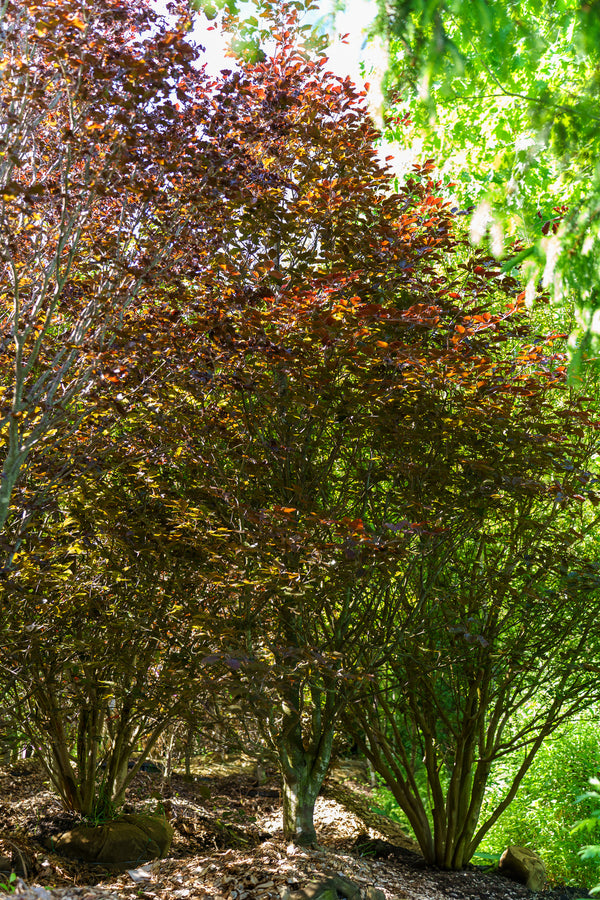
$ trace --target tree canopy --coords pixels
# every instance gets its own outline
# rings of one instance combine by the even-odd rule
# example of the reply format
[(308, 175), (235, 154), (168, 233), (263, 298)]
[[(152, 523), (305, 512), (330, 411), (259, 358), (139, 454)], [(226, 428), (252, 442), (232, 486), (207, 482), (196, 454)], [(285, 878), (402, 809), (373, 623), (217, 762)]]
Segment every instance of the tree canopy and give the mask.
[(563, 306), (568, 323), (574, 306), (578, 320), (572, 335), (572, 352), (591, 353), (599, 330), (598, 211), (600, 203), (598, 85), (600, 14), (597, 4), (569, 0), (536, 3), (520, 0), (500, 4), (491, 2), (398, 0), (381, 4), (376, 29), (387, 38), (390, 52), (387, 85), (389, 100), (388, 134), (406, 146), (420, 136), (426, 153), (442, 159), (461, 204), (474, 207), (472, 234), (479, 240), (488, 232), (494, 253), (511, 257), (510, 242), (518, 235), (526, 245), (511, 261), (522, 264), (526, 279), (543, 280)]
[[(6, 524), (13, 490), (32, 453), (50, 448), (58, 426), (75, 425), (88, 409), (92, 387), (119, 379), (127, 368), (127, 359), (110, 351), (117, 331), (150, 282), (160, 277), (191, 241), (200, 212), (191, 186), (213, 177), (215, 194), (204, 192), (202, 202), (216, 210), (220, 166), (212, 146), (200, 155), (198, 125), (207, 112), (209, 85), (201, 70), (190, 66), (196, 54), (186, 39), (189, 21), (186, 4), (180, 5), (178, 18), (168, 26), (145, 2), (101, 2), (17, 3), (8, 1), (0, 9), (1, 97), (6, 114), (2, 117), (0, 172), (0, 251), (2, 258), (2, 310), (0, 427), (6, 439), (0, 486), (0, 528)], [(30, 506), (19, 511), (22, 524), (29, 518)], [(201, 216), (211, 219), (207, 206)]]
[[(2, 587), (0, 683), (5, 722), (31, 742), (67, 808), (92, 816), (122, 804), (134, 750), (138, 767), (164, 731), (179, 719), (205, 726), (215, 710), (241, 709), (281, 770), (285, 838), (314, 842), (313, 809), (341, 727), (351, 733), (406, 811), (426, 860), (455, 869), (467, 864), (485, 831), (510, 800), (542, 740), (567, 716), (595, 701), (599, 588), (597, 556), (597, 398), (567, 384), (564, 333), (548, 330), (526, 310), (527, 287), (487, 250), (469, 244), (463, 212), (449, 204), (433, 158), (415, 164), (402, 183), (378, 159), (378, 139), (363, 96), (349, 80), (331, 74), (298, 25), (298, 3), (264, 7), (272, 47), (209, 79), (201, 64), (203, 52), (188, 41), (186, 10), (172, 27), (150, 16), (147, 5), (110, 4), (117, 19), (97, 20), (95, 0), (76, 13), (69, 0), (57, 0), (56, 16), (37, 27), (9, 4), (6, 20), (17, 88), (21, 74), (61, 72), (62, 46), (75, 71), (17, 124), (28, 123), (28, 155), (14, 139), (14, 185), (4, 199), (6, 245), (4, 379), (7, 480), (4, 539), (9, 555)], [(478, 819), (492, 764), (510, 749), (523, 755), (517, 776), (486, 822)], [(116, 60), (107, 91), (96, 89), (94, 50)], [(587, 651), (593, 667), (576, 664)]]

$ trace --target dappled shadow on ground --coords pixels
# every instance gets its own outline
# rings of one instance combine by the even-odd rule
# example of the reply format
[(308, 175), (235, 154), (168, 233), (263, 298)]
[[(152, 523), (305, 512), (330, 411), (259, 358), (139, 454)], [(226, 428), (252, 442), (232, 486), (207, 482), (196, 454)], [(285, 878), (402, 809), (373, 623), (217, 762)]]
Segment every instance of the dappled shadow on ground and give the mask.
[[(168, 787), (157, 773), (139, 773), (127, 796), (127, 811), (154, 811), (160, 802), (169, 813), (175, 833), (169, 857), (146, 865), (109, 871), (106, 866), (90, 866), (57, 856), (50, 850), (52, 838), (79, 822), (79, 817), (65, 813), (42, 775), (28, 762), (12, 770), (0, 770), (0, 857), (9, 857), (21, 878), (19, 892), (24, 900), (105, 900), (109, 898), (137, 898), (151, 900), (280, 900), (285, 891), (296, 891), (311, 881), (340, 874), (364, 890), (371, 885), (384, 892), (387, 900), (520, 900), (537, 896), (547, 900), (571, 900), (588, 895), (586, 890), (553, 886), (537, 895), (483, 867), (472, 867), (460, 873), (446, 872), (426, 865), (419, 854), (394, 845), (335, 800), (319, 797), (315, 815), (320, 844), (315, 848), (297, 848), (282, 839), (279, 786), (273, 778), (259, 785), (248, 769), (230, 775), (232, 765), (188, 779), (176, 774)], [(49, 893), (34, 890), (33, 885), (43, 886)]]

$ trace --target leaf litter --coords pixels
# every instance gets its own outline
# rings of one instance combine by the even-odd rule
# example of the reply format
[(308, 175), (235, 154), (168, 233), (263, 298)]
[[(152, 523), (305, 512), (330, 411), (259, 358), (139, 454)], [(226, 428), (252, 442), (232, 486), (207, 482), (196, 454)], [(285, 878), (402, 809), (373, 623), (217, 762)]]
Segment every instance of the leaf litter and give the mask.
[[(151, 811), (160, 801), (176, 831), (168, 858), (110, 871), (107, 866), (93, 866), (59, 857), (45, 846), (49, 838), (73, 827), (80, 818), (65, 812), (34, 763), (28, 760), (14, 767), (0, 770), (0, 859), (17, 871), (16, 894), (21, 900), (262, 900), (280, 900), (311, 882), (342, 875), (364, 891), (369, 885), (383, 892), (387, 900), (522, 900), (535, 896), (526, 888), (495, 873), (489, 867), (473, 866), (461, 872), (447, 872), (428, 865), (409, 843), (402, 847), (388, 839), (395, 830), (380, 816), (381, 831), (373, 827), (374, 815), (369, 816), (369, 825), (330, 795), (318, 798), (314, 817), (320, 844), (312, 848), (297, 847), (283, 839), (278, 782), (274, 777), (260, 785), (247, 768), (229, 764), (202, 777), (173, 776), (169, 788), (158, 774), (140, 773), (127, 794), (126, 811)], [(543, 900), (570, 900), (590, 895), (585, 889), (552, 885), (538, 895)], [(356, 772), (335, 770), (335, 783), (344, 783), (359, 799), (369, 795), (369, 788), (355, 781)], [(0, 872), (0, 882), (8, 882), (8, 873)]]

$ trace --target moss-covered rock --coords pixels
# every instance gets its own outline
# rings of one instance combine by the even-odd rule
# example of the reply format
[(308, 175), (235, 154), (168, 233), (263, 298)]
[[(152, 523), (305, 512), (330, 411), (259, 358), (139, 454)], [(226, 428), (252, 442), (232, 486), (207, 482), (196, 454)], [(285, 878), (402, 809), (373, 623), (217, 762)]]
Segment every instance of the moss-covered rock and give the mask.
[(53, 842), (53, 849), (58, 853), (70, 858), (93, 863), (114, 863), (135, 864), (166, 855), (173, 837), (173, 829), (164, 817), (145, 815), (127, 814), (99, 826), (81, 825), (63, 834)]

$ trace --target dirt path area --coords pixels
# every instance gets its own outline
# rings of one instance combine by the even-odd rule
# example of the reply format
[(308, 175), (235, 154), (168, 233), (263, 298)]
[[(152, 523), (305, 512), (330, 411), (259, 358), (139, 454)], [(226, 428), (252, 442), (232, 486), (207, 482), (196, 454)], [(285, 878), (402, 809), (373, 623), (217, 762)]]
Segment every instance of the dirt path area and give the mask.
[[(122, 898), (159, 900), (284, 900), (313, 882), (337, 876), (350, 880), (366, 897), (368, 888), (383, 892), (387, 900), (518, 900), (535, 896), (548, 900), (571, 900), (588, 895), (585, 890), (552, 886), (540, 895), (479, 866), (454, 874), (426, 866), (420, 855), (391, 828), (376, 829), (371, 818), (368, 824), (343, 804), (343, 792), (328, 791), (317, 801), (316, 818), (319, 846), (313, 849), (300, 849), (283, 841), (279, 787), (273, 778), (259, 785), (250, 768), (238, 765), (233, 775), (230, 763), (205, 769), (190, 780), (175, 774), (167, 791), (159, 774), (141, 773), (127, 796), (127, 811), (154, 811), (160, 801), (168, 810), (175, 833), (169, 858), (119, 871), (108, 871), (106, 867), (83, 865), (60, 857), (47, 850), (51, 838), (72, 827), (79, 819), (62, 811), (58, 799), (32, 764), (14, 770), (0, 770), (0, 855), (21, 873), (16, 890), (23, 900), (104, 900)], [(346, 772), (346, 786), (364, 798), (369, 789), (353, 785)]]

